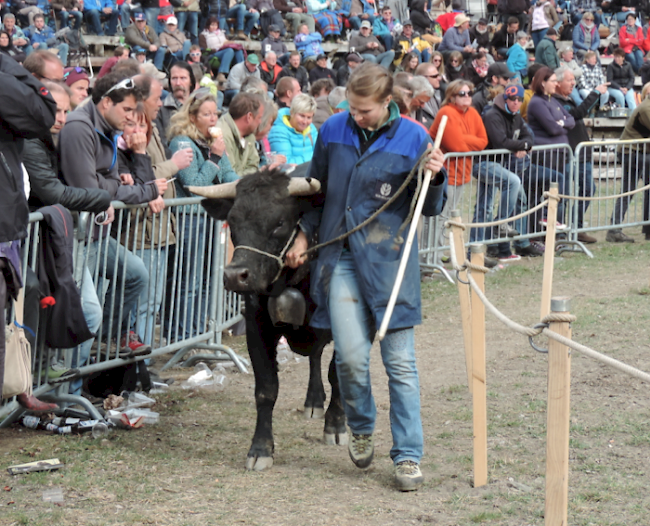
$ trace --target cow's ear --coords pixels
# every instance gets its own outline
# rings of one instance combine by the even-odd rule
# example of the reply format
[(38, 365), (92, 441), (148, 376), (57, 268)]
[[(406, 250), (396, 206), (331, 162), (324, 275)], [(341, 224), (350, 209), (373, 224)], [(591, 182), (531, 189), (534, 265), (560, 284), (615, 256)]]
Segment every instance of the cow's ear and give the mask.
[(216, 220), (225, 221), (235, 200), (227, 199), (205, 199), (200, 202), (209, 216)]

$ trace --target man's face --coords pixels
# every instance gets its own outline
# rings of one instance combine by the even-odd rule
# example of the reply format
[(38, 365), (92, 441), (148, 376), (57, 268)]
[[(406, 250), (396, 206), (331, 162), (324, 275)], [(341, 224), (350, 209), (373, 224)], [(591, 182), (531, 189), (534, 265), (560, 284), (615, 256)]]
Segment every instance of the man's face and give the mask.
[(623, 65), (624, 62), (626, 57), (618, 55), (614, 55), (614, 61), (619, 65)]
[(246, 67), (250, 73), (254, 72), (257, 66), (256, 65), (251, 63), (247, 60), (245, 63)]
[(323, 58), (317, 61), (317, 65), (322, 68), (327, 68), (327, 58)]
[(500, 85), (505, 87), (509, 83), (510, 79), (502, 76), (496, 76), (498, 77), (493, 77), (493, 79), (496, 78), (497, 80), (497, 82), (493, 85)]
[(584, 60), (587, 62), (588, 65), (595, 66), (597, 62), (597, 56), (594, 55)]
[(146, 20), (136, 20), (136, 26), (139, 31), (143, 31), (146, 25)]
[(360, 30), (361, 35), (364, 37), (368, 37), (370, 33), (370, 28), (366, 27), (362, 27)]
[(34, 19), (34, 24), (37, 29), (41, 30), (44, 26), (44, 19), (41, 17), (39, 17)]
[(469, 20), (468, 22), (464, 22), (464, 23), (460, 25), (459, 29), (461, 33), (469, 29), (469, 24), (470, 26)]
[(302, 25), (299, 30), (300, 33), (305, 35), (309, 34), (309, 29), (307, 25)]
[(150, 96), (143, 102), (149, 120), (153, 122), (156, 118), (158, 114), (159, 109), (162, 105), (161, 94), (162, 96), (162, 85), (157, 81), (152, 81), (150, 92)]
[(182, 68), (172, 67), (171, 70), (170, 83), (173, 97), (178, 101), (183, 102), (186, 100), (190, 93), (191, 87), (189, 72)]
[(265, 58), (265, 61), (269, 67), (270, 68), (272, 69), (277, 63), (277, 56), (273, 53), (268, 53)]
[(288, 98), (289, 102), (290, 103), (295, 96), (300, 93), (301, 93), (301, 88), (299, 82), (295, 79), (293, 79), (292, 85), (291, 89), (287, 91), (286, 97)]
[(12, 18), (5, 18), (4, 23), (5, 29), (10, 33), (12, 32), (15, 26), (15, 20)]
[(485, 33), (485, 32), (487, 29), (487, 25), (479, 23), (477, 26), (478, 31), (481, 33)]
[(352, 70), (354, 69), (361, 63), (353, 60), (349, 60), (351, 61), (348, 61), (348, 67)]
[(570, 95), (574, 88), (576, 83), (574, 74), (568, 71), (564, 73), (563, 79), (560, 83), (559, 81), (556, 89), (560, 95), (567, 97)]
[(70, 110), (70, 99), (68, 95), (64, 92), (52, 92), (51, 94), (56, 102), (57, 106), (57, 110), (56, 114), (55, 123), (50, 130), (52, 134), (58, 134), (61, 130), (65, 124), (66, 120), (67, 114)]
[(280, 38), (280, 32), (278, 31), (272, 31), (268, 33), (272, 38), (278, 40), (276, 39)]
[(251, 134), (255, 132), (261, 123), (264, 111), (264, 107), (261, 105), (256, 114), (249, 113), (246, 117), (248, 121), (246, 129), (244, 135), (246, 136)]
[(507, 32), (511, 34), (515, 34), (519, 29), (519, 23), (517, 22), (518, 23), (514, 23), (507, 26)]
[(506, 104), (508, 108), (513, 114), (518, 112), (520, 109), (523, 101), (523, 97), (514, 96), (510, 97), (506, 100)]
[(296, 56), (290, 56), (289, 61), (290, 65), (294, 68), (298, 68), (300, 65), (300, 56), (298, 55), (294, 55)]
[(440, 89), (440, 75), (438, 69), (434, 66), (429, 67), (424, 76), (426, 77), (430, 84), (434, 89)]
[(403, 27), (403, 35), (407, 38), (411, 38), (413, 31), (413, 30), (412, 26), (408, 25), (407, 25)]
[(117, 131), (122, 131), (129, 120), (133, 120), (134, 116), (133, 112), (134, 112), (137, 102), (135, 96), (129, 95), (121, 102), (116, 104), (112, 102), (110, 98), (106, 97), (101, 101), (104, 105), (105, 110), (103, 116), (110, 126)]
[(382, 14), (384, 20), (388, 22), (389, 21), (392, 19), (392, 12), (389, 8), (388, 10), (385, 10)]

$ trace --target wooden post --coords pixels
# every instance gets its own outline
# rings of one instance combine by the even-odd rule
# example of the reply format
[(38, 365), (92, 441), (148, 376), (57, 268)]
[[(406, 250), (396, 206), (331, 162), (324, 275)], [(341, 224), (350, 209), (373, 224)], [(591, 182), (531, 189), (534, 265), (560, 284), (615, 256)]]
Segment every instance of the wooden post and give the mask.
[[(466, 361), (466, 365), (468, 380), (468, 387), (471, 393), (473, 388), (472, 381), (472, 351), (471, 318), (470, 287), (458, 281), (457, 283), (461, 313), (461, 320)], [(461, 265), (465, 260), (465, 249), (463, 232), (461, 228), (452, 226), (450, 234), (454, 236), (455, 250), (456, 261)], [(451, 218), (455, 221), (462, 222), (460, 211), (455, 210), (451, 212)], [(467, 282), (467, 271), (461, 271), (458, 275), (461, 280)]]
[[(474, 488), (486, 485), (488, 481), (487, 442), (486, 361), (485, 324), (485, 307), (478, 295), (472, 289), (471, 298), (472, 353), (472, 385), (473, 407), (473, 441), (474, 463)], [(471, 262), (476, 265), (484, 266), (484, 255), (486, 248), (484, 244), (472, 244), (471, 249)], [(481, 291), (485, 291), (485, 275), (481, 272), (473, 272), (472, 276)]]
[[(541, 310), (540, 319), (543, 319), (550, 311), (554, 265), (555, 243), (555, 236), (557, 217), (557, 200), (551, 197), (549, 200), (547, 215), (547, 227), (545, 244), (544, 261), (543, 282), (542, 287)], [(549, 192), (551, 196), (558, 196), (558, 183), (551, 183)]]
[[(545, 526), (567, 526), (569, 457), (570, 396), (570, 379), (571, 357), (569, 348), (553, 339), (549, 339), (548, 362), (548, 387), (547, 432), (546, 489), (545, 512)], [(570, 299), (561, 297), (551, 299), (551, 310), (555, 313), (568, 313), (570, 306)], [(571, 331), (569, 322), (551, 322), (549, 330), (571, 339)]]

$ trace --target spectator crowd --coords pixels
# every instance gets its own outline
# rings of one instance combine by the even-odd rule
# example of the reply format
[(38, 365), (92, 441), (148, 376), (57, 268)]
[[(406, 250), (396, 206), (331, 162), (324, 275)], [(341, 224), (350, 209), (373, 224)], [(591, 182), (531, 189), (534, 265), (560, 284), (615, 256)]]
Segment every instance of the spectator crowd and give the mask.
[[(552, 0), (499, 0), (496, 26), (483, 17), (475, 22), (454, 3), (391, 0), (379, 5), (370, 0), (249, 0), (245, 2), (158, 0), (113, 4), (112, 0), (64, 0), (52, 4), (39, 0), (35, 3), (1, 2), (0, 63), (19, 63), (47, 89), (56, 104), (56, 119), (47, 132), (27, 138), (22, 154), (32, 211), (49, 204), (98, 214), (91, 240), (86, 245), (86, 265), (77, 275), (87, 326), (93, 335), (100, 325), (107, 328), (101, 338), (114, 342), (123, 357), (150, 353), (155, 316), (165, 296), (169, 261), (204, 261), (207, 234), (198, 205), (187, 205), (184, 212), (195, 219), (178, 222), (165, 208), (165, 199), (192, 196), (187, 187), (229, 183), (267, 166), (297, 165), (311, 162), (320, 127), (332, 115), (347, 111), (346, 84), (353, 70), (370, 61), (392, 72), (392, 98), (402, 118), (414, 121), (434, 138), (443, 116), (449, 119), (441, 148), (445, 154), (507, 149), (509, 156), (487, 154), (474, 161), (459, 157), (447, 161), (449, 196), (442, 217), (457, 207), (470, 180), (478, 181), (474, 222), (491, 221), (494, 198), (500, 195), (496, 219), (508, 219), (534, 205), (552, 182), (558, 183), (561, 195), (570, 193), (567, 150), (589, 139), (583, 119), (595, 112), (625, 107), (650, 121), (650, 106), (634, 90), (635, 74), (650, 76), (645, 54), (650, 48), (650, 31), (635, 2), (574, 0), (569, 6)], [(125, 40), (93, 80), (82, 66), (67, 67), (67, 35), (84, 24), (86, 33), (113, 35), (120, 31)], [(190, 338), (204, 331), (209, 298), (205, 292), (208, 269), (197, 265), (179, 278), (178, 311), (193, 314), (178, 321), (177, 338)], [(488, 229), (472, 229), (472, 242), (543, 231), (547, 218), (541, 215)], [(504, 262), (543, 255), (545, 247), (539, 241), (524, 239), (492, 245), (490, 255)], [(99, 297), (89, 275), (101, 256), (105, 280), (118, 280), (115, 290), (125, 290), (121, 302)], [(117, 224), (111, 201), (147, 205), (149, 212)], [(585, 157), (575, 178), (581, 196), (593, 195), (591, 160)], [(601, 47), (602, 20), (618, 22), (618, 47)], [(73, 368), (87, 363), (93, 342), (91, 337), (74, 353)], [(347, 39), (348, 51), (343, 57), (324, 53), (323, 42), (339, 43)], [(613, 229), (606, 238), (612, 242), (630, 241), (620, 230)], [(244, 44), (253, 37), (261, 41), (259, 54), (250, 52)], [(563, 202), (558, 207), (558, 229), (566, 226)], [(637, 138), (638, 127), (624, 131), (624, 138)], [(153, 222), (166, 228), (162, 235), (153, 236)], [(580, 232), (579, 242), (596, 242), (592, 236)], [(578, 206), (579, 226), (589, 203)], [(559, 36), (570, 36), (570, 41), (558, 49)], [(626, 214), (623, 202), (612, 222)], [(82, 388), (79, 381), (70, 388), (75, 395)], [(549, 148), (543, 153), (531, 150), (535, 145)], [(294, 41), (296, 51), (289, 51), (286, 41)]]

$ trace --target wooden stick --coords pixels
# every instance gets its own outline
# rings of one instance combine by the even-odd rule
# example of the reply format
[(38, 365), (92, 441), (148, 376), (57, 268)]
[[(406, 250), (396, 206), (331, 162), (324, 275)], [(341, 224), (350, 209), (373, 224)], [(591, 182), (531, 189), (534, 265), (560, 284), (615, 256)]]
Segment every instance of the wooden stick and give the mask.
[[(379, 340), (382, 341), (386, 333), (403, 279), (406, 267), (422, 210), (427, 194), (432, 175), (431, 170), (426, 170), (424, 179), (410, 226), (403, 253), (398, 270), (395, 283), (378, 333)], [(439, 148), (447, 121), (447, 116), (443, 116), (440, 123), (434, 145), (434, 149)]]
[[(472, 347), (472, 384), (473, 406), (473, 441), (474, 475), (474, 487), (485, 486), (488, 482), (487, 429), (486, 368), (485, 306), (472, 288), (471, 305)], [(476, 265), (484, 266), (484, 259), (485, 245), (471, 245), (471, 262)], [(485, 293), (485, 274), (481, 272), (476, 272), (473, 277), (481, 291)]]
[(558, 183), (551, 183), (549, 193), (552, 196), (549, 201), (547, 216), (547, 223), (546, 240), (544, 256), (544, 264), (540, 316), (542, 320), (550, 311), (550, 307), (552, 291), (554, 267), (555, 244), (556, 236), (557, 208), (558, 201), (553, 197), (558, 195)]

